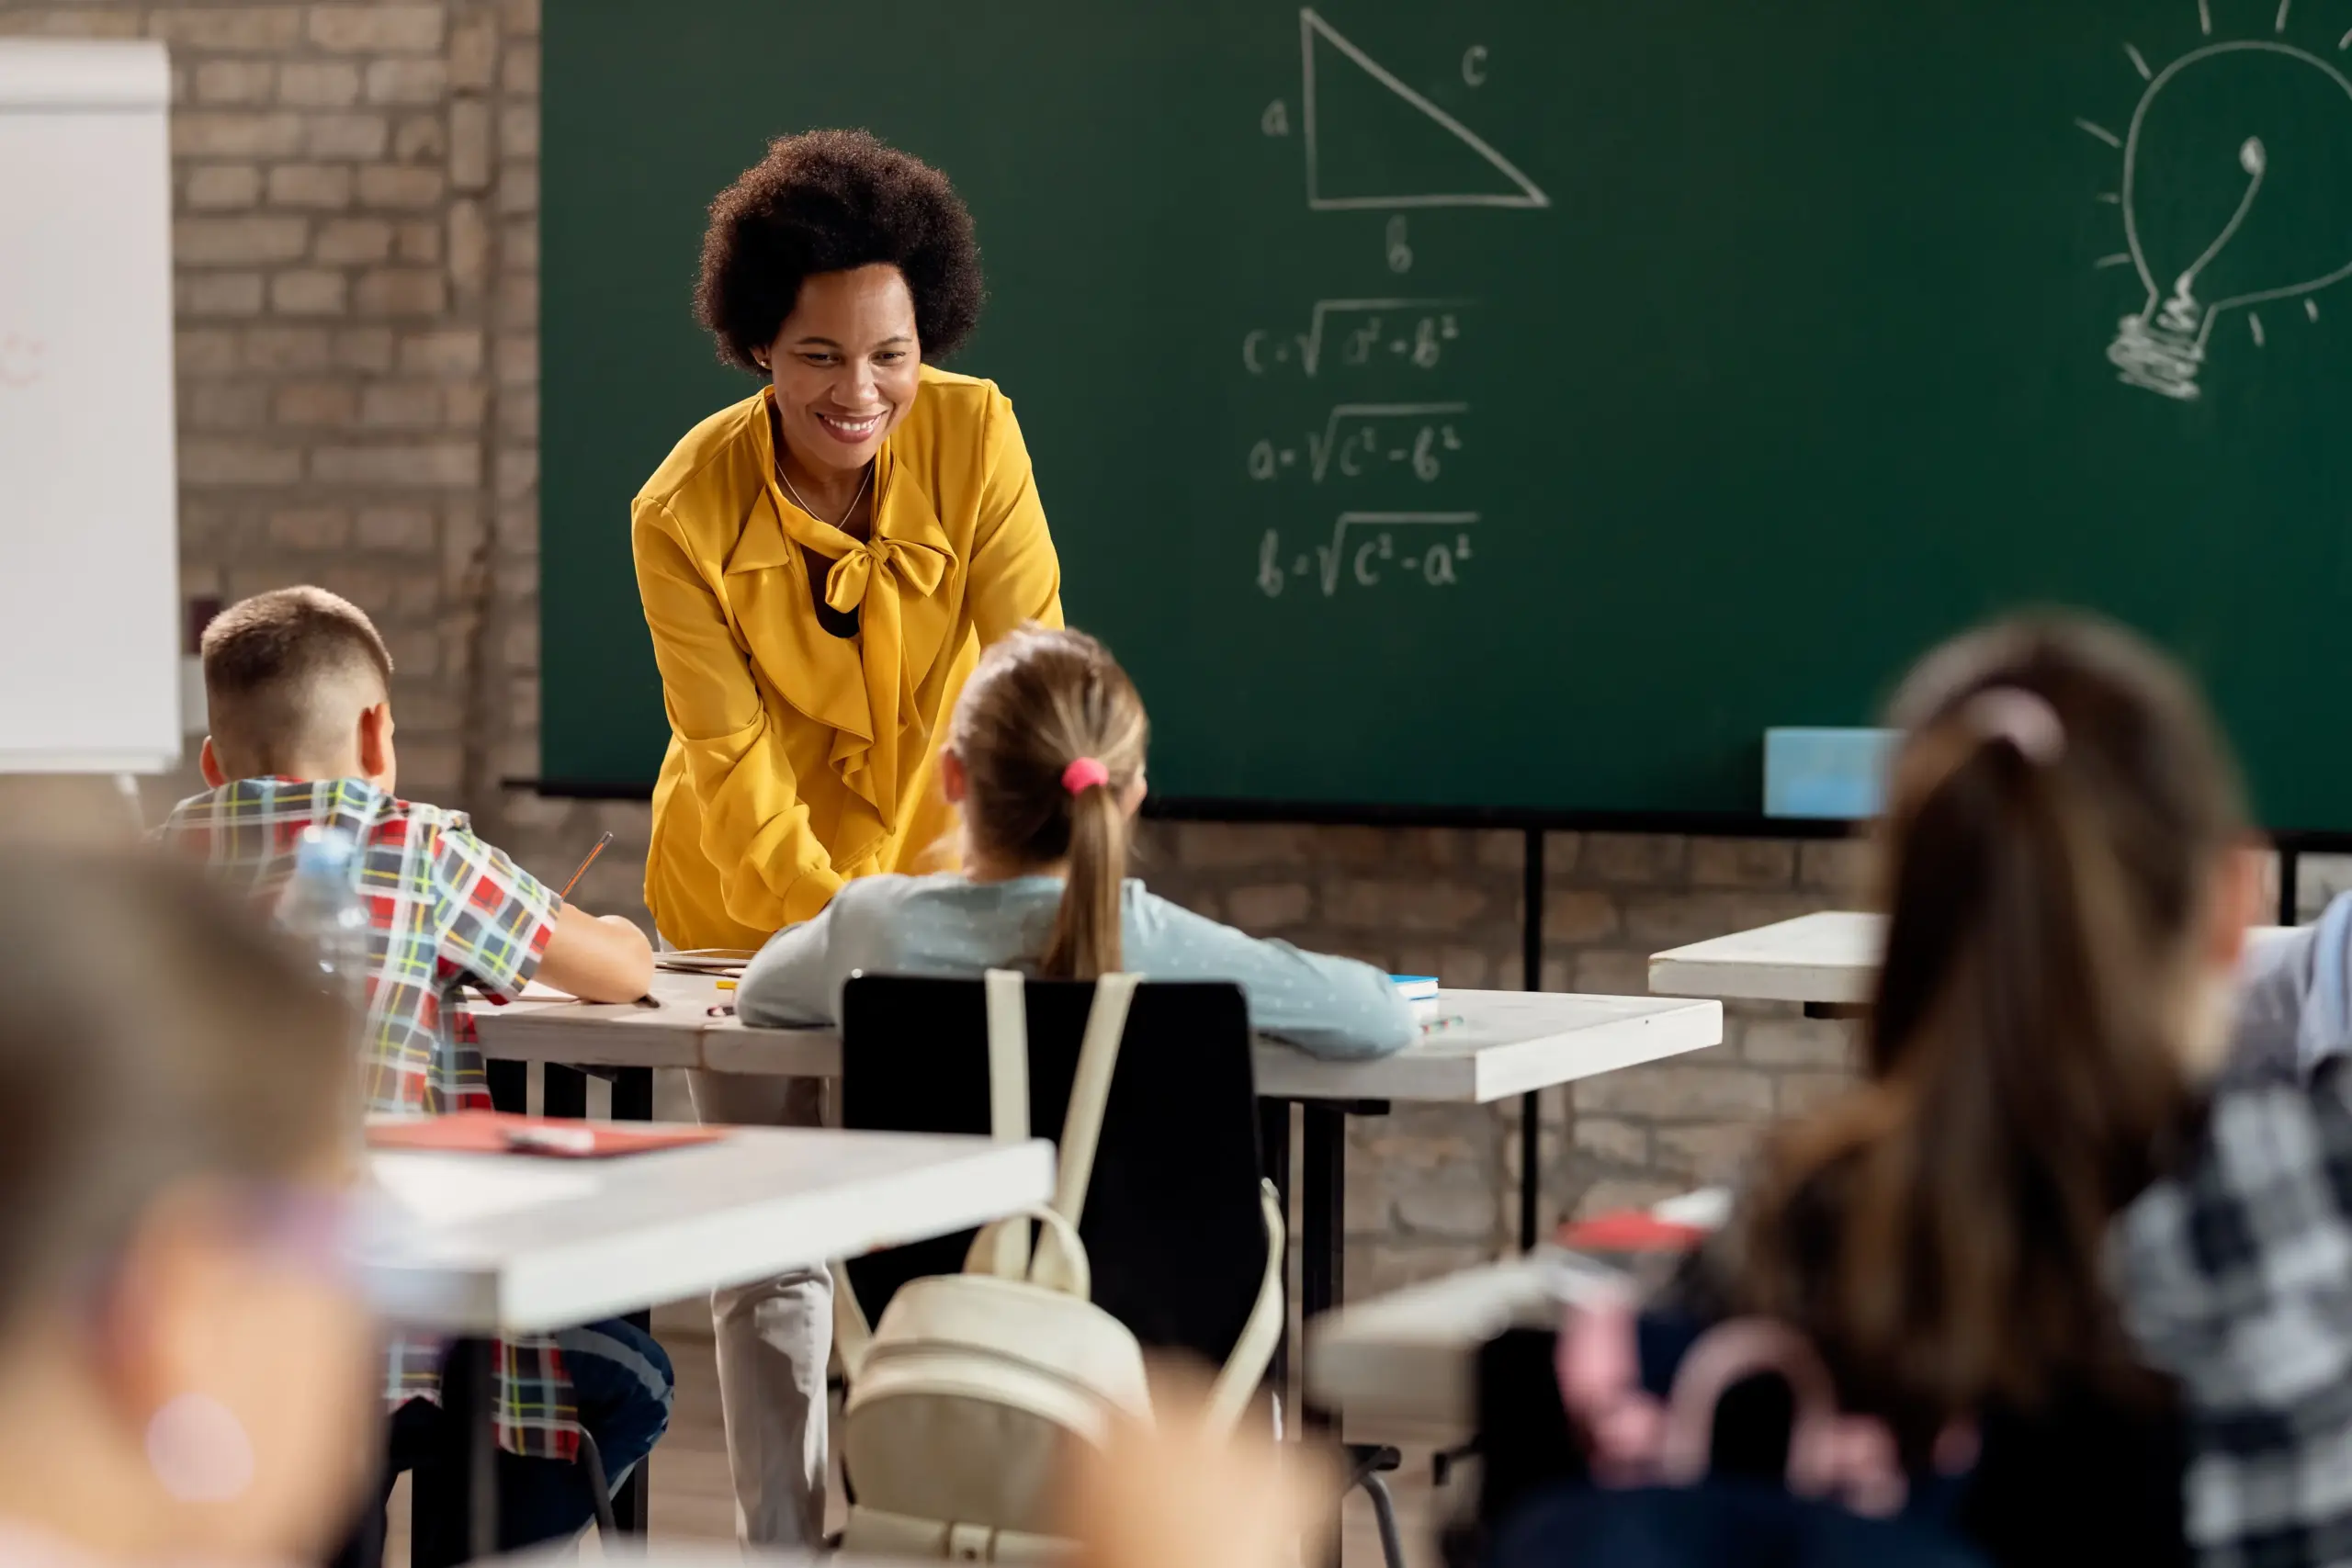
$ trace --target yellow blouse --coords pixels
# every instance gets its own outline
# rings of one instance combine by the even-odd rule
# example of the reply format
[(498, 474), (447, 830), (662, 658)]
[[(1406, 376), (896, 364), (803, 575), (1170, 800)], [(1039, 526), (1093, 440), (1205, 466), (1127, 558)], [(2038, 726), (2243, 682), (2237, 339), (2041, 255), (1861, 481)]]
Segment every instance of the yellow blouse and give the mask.
[[(685, 434), (633, 502), (633, 552), (673, 736), (655, 790), (645, 898), (662, 933), (677, 946), (759, 947), (777, 928), (815, 916), (846, 880), (879, 872), (936, 870), (955, 863), (954, 815), (934, 784), (937, 742), (978, 649), (1030, 620), (1060, 625), (1059, 568), (1011, 401), (990, 382), (924, 367), (915, 404), (876, 457), (872, 540), (856, 541), (789, 502), (775, 481), (768, 390), (714, 414)], [(818, 592), (836, 610), (859, 609), (859, 635), (839, 639), (817, 622)], [(803, 547), (834, 562), (820, 586), (811, 581)]]

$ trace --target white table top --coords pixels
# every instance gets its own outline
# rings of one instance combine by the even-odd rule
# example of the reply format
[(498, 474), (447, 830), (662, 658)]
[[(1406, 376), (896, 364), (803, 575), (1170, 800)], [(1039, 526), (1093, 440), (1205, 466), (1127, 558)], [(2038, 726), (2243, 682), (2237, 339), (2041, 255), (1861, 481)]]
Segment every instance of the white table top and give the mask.
[[(1255, 1063), (1259, 1092), (1266, 1097), (1484, 1103), (1719, 1043), (1723, 1033), (1719, 1002), (1536, 992), (1447, 991), (1441, 995), (1441, 1011), (1464, 1021), (1378, 1063), (1325, 1063), (1276, 1041), (1259, 1042)], [(482, 1048), (492, 1056), (599, 1066), (689, 1067), (743, 1074), (831, 1077), (840, 1071), (840, 1041), (834, 1030), (749, 1029), (733, 1018), (710, 1019), (707, 1009), (733, 998), (708, 977), (663, 972), (653, 983), (660, 1007), (594, 1005), (557, 999), (472, 1008)]]
[(711, 1143), (602, 1160), (377, 1150), (369, 1160), (395, 1219), (361, 1263), (371, 1295), (393, 1322), (444, 1333), (534, 1332), (571, 1325), (799, 1268), (960, 1230), (1048, 1200), (1053, 1181), (1053, 1148), (1041, 1139), (1006, 1145), (972, 1137), (747, 1127)]
[(1883, 918), (1871, 912), (1829, 911), (1813, 914), (1660, 953), (1650, 958), (1651, 990), (1658, 994), (1821, 1003), (1860, 1004), (1870, 1000), (1882, 943)]
[[(1660, 953), (1651, 957), (1649, 974), (1652, 991), (1663, 995), (1864, 1006), (1870, 1001), (1883, 940), (1883, 917), (1867, 912), (1832, 911), (1816, 913)], [(2293, 928), (2258, 927), (2249, 933), (2250, 947), (2285, 937)]]

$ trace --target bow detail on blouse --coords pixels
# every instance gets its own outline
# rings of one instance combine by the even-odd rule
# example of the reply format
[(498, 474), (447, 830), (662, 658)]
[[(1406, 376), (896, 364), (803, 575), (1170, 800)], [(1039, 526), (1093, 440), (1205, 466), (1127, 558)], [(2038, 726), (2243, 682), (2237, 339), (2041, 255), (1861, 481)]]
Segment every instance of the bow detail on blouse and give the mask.
[[(825, 663), (847, 655), (864, 689), (865, 726), (837, 728), (831, 760), (845, 785), (875, 808), (877, 832), (890, 831), (900, 819), (903, 795), (931, 739), (915, 692), (938, 655), (953, 615), (941, 592), (956, 558), (922, 485), (899, 471), (895, 455), (888, 442), (875, 458), (871, 536), (861, 540), (795, 505), (771, 476), (766, 486), (770, 507), (786, 541), (831, 565), (810, 587), (835, 612), (858, 611), (860, 618), (855, 644), (844, 645), (806, 626), (801, 642), (819, 646)], [(808, 611), (782, 611), (806, 621)]]
[[(862, 606), (876, 576), (892, 578), (923, 596), (936, 592), (947, 567), (947, 556), (931, 547), (896, 538), (881, 537), (861, 542), (819, 523), (816, 530), (835, 536), (841, 552), (827, 574), (823, 588), (824, 602), (836, 613), (845, 613)], [(823, 554), (834, 554), (833, 547), (808, 539), (808, 547)], [(793, 522), (816, 522), (802, 513), (786, 521), (787, 531), (797, 534)]]

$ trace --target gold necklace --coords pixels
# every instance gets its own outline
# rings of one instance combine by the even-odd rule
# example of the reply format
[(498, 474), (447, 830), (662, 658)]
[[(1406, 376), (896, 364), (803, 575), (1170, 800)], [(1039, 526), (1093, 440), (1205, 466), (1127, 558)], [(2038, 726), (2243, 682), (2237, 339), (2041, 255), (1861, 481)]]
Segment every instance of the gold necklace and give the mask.
[(870, 461), (865, 467), (859, 490), (854, 496), (849, 507), (838, 522), (828, 522), (803, 499), (790, 481), (782, 463), (780, 451), (774, 461), (776, 476), (790, 499), (807, 513), (838, 530), (843, 531), (872, 482), (874, 467)]

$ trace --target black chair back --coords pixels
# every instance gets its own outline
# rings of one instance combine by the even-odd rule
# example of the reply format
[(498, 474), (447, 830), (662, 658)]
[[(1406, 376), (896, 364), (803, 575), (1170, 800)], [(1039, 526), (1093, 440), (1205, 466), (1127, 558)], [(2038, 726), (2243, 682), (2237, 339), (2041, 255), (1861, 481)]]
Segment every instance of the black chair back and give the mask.
[[(1228, 1357), (1261, 1288), (1266, 1258), (1250, 1032), (1242, 992), (1231, 983), (1148, 983), (1136, 987), (1113, 1079), (1080, 1231), (1090, 1256), (1095, 1302), (1126, 1325), (1147, 1348), (1188, 1350), (1218, 1366)], [(846, 983), (842, 1006), (842, 1123), (851, 1129), (967, 1134), (990, 1131), (986, 1010), (982, 981), (862, 975)], [(1091, 983), (1031, 980), (1025, 983), (1032, 1135), (1058, 1140), (1093, 991)], [(869, 1318), (876, 1323), (896, 1289), (911, 1279), (960, 1270), (972, 1232), (880, 1252), (849, 1264), (850, 1279)]]

